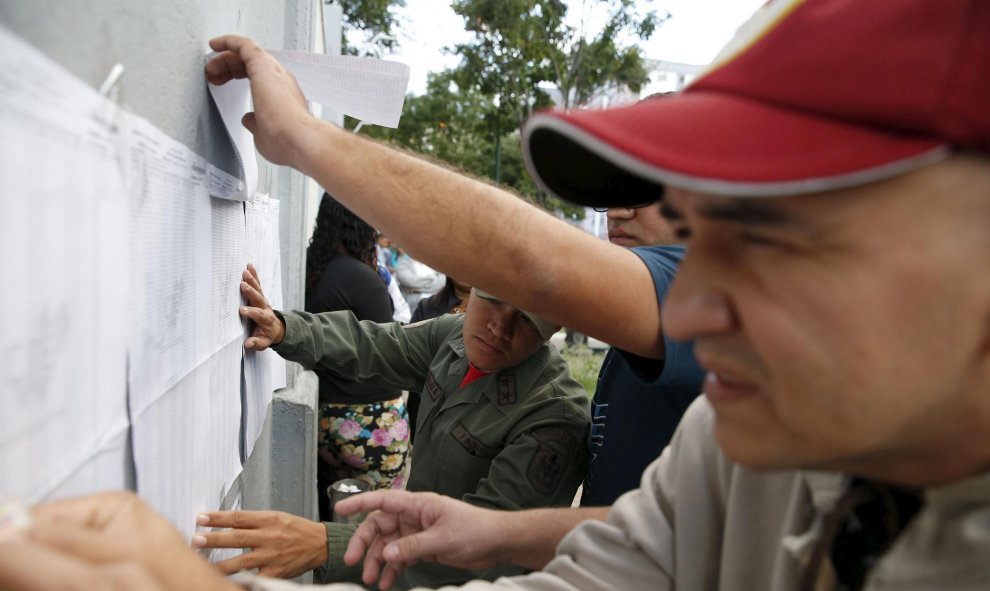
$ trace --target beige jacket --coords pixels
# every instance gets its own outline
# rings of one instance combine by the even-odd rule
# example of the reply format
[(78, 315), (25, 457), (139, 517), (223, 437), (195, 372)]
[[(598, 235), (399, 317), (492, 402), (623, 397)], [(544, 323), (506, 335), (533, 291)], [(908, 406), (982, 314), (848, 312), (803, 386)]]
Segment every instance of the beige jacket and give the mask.
[[(718, 450), (713, 433), (714, 412), (703, 396), (691, 407), (671, 445), (645, 472), (640, 488), (620, 497), (606, 522), (585, 522), (563, 539), (552, 562), (543, 571), (524, 576), (467, 584), (463, 590), (535, 590), (544, 591), (617, 589), (623, 591), (656, 590), (794, 591), (818, 535), (824, 516), (844, 488), (845, 477), (837, 474), (797, 472), (756, 472), (733, 463)], [(868, 591), (990, 590), (990, 474), (986, 474), (925, 492), (926, 504), (870, 575), (866, 587)], [(286, 582), (254, 579), (248, 588), (269, 591), (293, 588)], [(823, 573), (818, 589), (829, 589), (828, 573)], [(341, 591), (358, 587), (327, 586)]]

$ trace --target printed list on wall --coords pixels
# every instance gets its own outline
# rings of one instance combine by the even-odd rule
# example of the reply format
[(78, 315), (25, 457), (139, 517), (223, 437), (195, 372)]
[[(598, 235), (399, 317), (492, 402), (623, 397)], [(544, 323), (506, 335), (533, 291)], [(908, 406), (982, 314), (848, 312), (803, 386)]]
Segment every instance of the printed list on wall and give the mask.
[[(137, 491), (188, 536), (195, 530), (195, 514), (218, 507), (240, 473), (242, 458), (252, 450), (274, 390), (285, 385), (285, 367), (273, 354), (243, 356), (244, 327), (238, 315), (240, 274), (250, 260), (260, 271), (266, 292), (276, 305), (281, 303), (277, 201), (259, 194), (243, 200), (243, 184), (140, 118), (121, 109), (0, 26), (0, 183), (0, 306), (13, 313), (0, 338), (0, 497), (30, 502), (126, 486), (127, 463), (133, 461)], [(242, 403), (242, 361), (246, 385)], [(245, 444), (241, 450), (242, 412)]]

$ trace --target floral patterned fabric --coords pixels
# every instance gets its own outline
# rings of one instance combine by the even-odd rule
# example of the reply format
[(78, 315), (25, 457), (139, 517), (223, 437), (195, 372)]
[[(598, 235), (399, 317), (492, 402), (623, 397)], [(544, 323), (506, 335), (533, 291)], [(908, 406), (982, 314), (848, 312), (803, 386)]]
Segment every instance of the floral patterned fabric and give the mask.
[(410, 442), (409, 423), (405, 404), (401, 397), (393, 400), (359, 405), (325, 403), (320, 405), (319, 432), (320, 457), (327, 464), (333, 479), (354, 478), (367, 481), (375, 488), (404, 488), (406, 476), (406, 458)]

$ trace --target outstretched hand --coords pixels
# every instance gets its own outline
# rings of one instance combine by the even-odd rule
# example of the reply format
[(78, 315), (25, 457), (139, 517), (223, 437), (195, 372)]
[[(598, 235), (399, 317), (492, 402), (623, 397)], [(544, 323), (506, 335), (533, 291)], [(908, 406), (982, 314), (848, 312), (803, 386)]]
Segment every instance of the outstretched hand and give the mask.
[(326, 531), (323, 524), (290, 514), (276, 511), (219, 511), (201, 514), (196, 522), (200, 525), (216, 528), (230, 528), (224, 531), (202, 532), (193, 537), (193, 546), (204, 548), (247, 548), (251, 551), (214, 564), (226, 575), (245, 570), (258, 568), (260, 575), (281, 578), (293, 578), (319, 566), (327, 560)]
[(244, 345), (246, 349), (261, 351), (273, 345), (277, 345), (283, 340), (285, 332), (285, 326), (282, 320), (276, 315), (262, 292), (260, 282), (256, 268), (250, 262), (242, 275), (240, 290), (248, 305), (240, 308), (240, 315), (253, 322), (253, 326), (250, 336), (245, 340)]
[(205, 66), (206, 77), (211, 84), (222, 85), (233, 79), (249, 78), (255, 111), (244, 116), (242, 123), (254, 135), (256, 147), (265, 158), (274, 163), (299, 168), (305, 150), (302, 145), (309, 129), (319, 122), (308, 112), (306, 100), (292, 75), (254, 40), (236, 35), (228, 35), (211, 39), (210, 46), (217, 53)]
[(356, 565), (364, 556), (363, 581), (367, 584), (377, 583), (381, 589), (388, 590), (406, 567), (423, 560), (468, 569), (484, 569), (498, 565), (501, 548), (509, 541), (503, 539), (500, 527), (506, 513), (476, 507), (459, 500), (433, 493), (416, 493), (394, 490), (381, 490), (354, 496), (336, 503), (335, 510), (345, 515), (361, 512), (371, 512), (352, 537), (344, 557), (345, 564)]
[(0, 545), (0, 588), (11, 591), (70, 588), (190, 590), (219, 591), (239, 588), (217, 573), (189, 547), (172, 525), (132, 493), (120, 491), (42, 504), (32, 510), (32, 525), (15, 537), (7, 537)]

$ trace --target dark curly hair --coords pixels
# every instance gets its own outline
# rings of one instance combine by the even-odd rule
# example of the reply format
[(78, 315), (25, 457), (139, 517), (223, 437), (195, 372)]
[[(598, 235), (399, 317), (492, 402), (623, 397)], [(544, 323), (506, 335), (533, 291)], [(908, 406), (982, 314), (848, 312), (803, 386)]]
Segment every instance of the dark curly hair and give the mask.
[(316, 225), (307, 250), (306, 292), (312, 290), (328, 264), (341, 250), (354, 258), (367, 264), (377, 271), (376, 243), (378, 232), (325, 192), (322, 198), (316, 220)]

